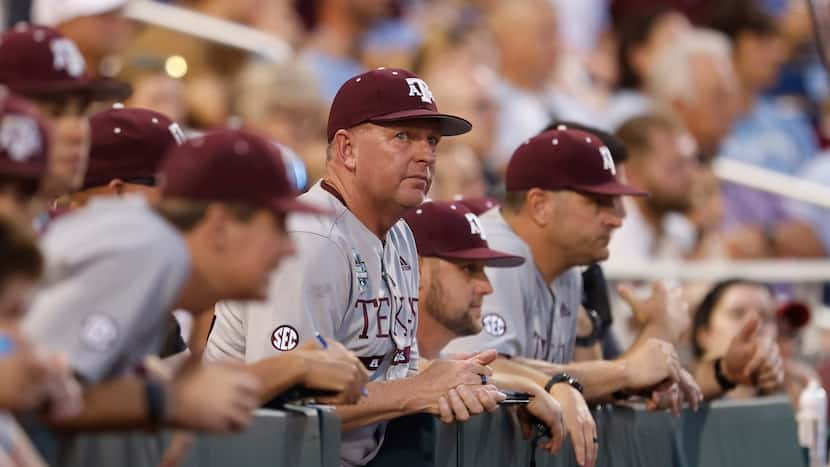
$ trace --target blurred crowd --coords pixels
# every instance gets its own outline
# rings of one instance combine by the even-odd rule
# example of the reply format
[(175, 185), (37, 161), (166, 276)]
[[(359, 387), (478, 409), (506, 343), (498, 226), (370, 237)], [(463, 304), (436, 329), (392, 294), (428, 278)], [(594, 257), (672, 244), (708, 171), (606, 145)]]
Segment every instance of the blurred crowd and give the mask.
[[(504, 183), (513, 152), (543, 131), (583, 130), (604, 140), (615, 176), (650, 196), (620, 198), (624, 215), (613, 229), (604, 265), (648, 264), (653, 260), (673, 260), (825, 258), (830, 250), (830, 210), (719, 179), (713, 170), (717, 160), (732, 160), (830, 187), (830, 93), (805, 2), (793, 0), (182, 0), (163, 3), (253, 28), (284, 42), (293, 52), (282, 62), (212, 40), (128, 19), (128, 0), (35, 0), (11, 3), (0, 15), (0, 84), (23, 98), (0, 93), (0, 115), (35, 115), (28, 124), (3, 124), (0, 140), (5, 152), (0, 165), (0, 310), (4, 337), (0, 336), (0, 373), (20, 377), (16, 385), (0, 386), (0, 408), (28, 411), (48, 399), (54, 419), (80, 411), (81, 398), (74, 361), (27, 346), (25, 362), (1, 358), (25, 343), (17, 324), (33, 301), (39, 284), (55, 284), (77, 272), (68, 267), (45, 271), (51, 249), (77, 249), (71, 260), (83, 265), (85, 236), (39, 245), (36, 236), (50, 230), (53, 220), (101, 195), (141, 194), (154, 205), (166, 199), (153, 182), (167, 148), (214, 131), (252, 131), (278, 144), (286, 178), (298, 193), (309, 189), (327, 173), (329, 112), (336, 94), (350, 78), (380, 67), (410, 70), (425, 81), (441, 112), (466, 118), (473, 129), (436, 146), (434, 177), (426, 197), (436, 201), (464, 201), (478, 215), (502, 203), (508, 213), (522, 203)], [(830, 309), (824, 309), (822, 293), (807, 295), (797, 283), (766, 284), (742, 278), (678, 286), (606, 281), (596, 261), (582, 261), (585, 288), (577, 335), (587, 325), (589, 342), (575, 351), (601, 345), (603, 359), (629, 358), (647, 365), (640, 339), (652, 332), (671, 344), (707, 399), (786, 392), (795, 404), (810, 380), (830, 380)], [(124, 167), (109, 158), (117, 142), (95, 140), (96, 131), (118, 134), (124, 129), (105, 116), (116, 109), (143, 108), (173, 133), (156, 146), (138, 137), (132, 148), (157, 155), (143, 166)], [(214, 314), (176, 314), (170, 347), (201, 352)], [(256, 298), (258, 294), (215, 286), (233, 276), (232, 267), (225, 277), (201, 278), (215, 293), (184, 303), (167, 290), (161, 308), (210, 308), (219, 300)], [(195, 395), (197, 386), (232, 376), (239, 389), (272, 396), (285, 388), (274, 383), (265, 390), (235, 372), (202, 374), (191, 368), (176, 401)], [(188, 225), (188, 209), (162, 203), (164, 214), (191, 244), (206, 245), (211, 237), (199, 217)], [(179, 428), (226, 430), (246, 424), (229, 414), (223, 423), (189, 418), (206, 399), (182, 407)], [(15, 68), (45, 40), (53, 40), (53, 70)], [(83, 326), (93, 343), (107, 349), (111, 324), (106, 320)], [(656, 407), (667, 408), (651, 383), (622, 396), (643, 397)], [(182, 180), (178, 197), (215, 193)], [(160, 253), (157, 268), (171, 268), (166, 281), (185, 281)], [(79, 380), (85, 384), (111, 375), (98, 366)], [(720, 366), (703, 376), (710, 362), (722, 362), (730, 381), (723, 381)], [(362, 373), (341, 390), (345, 394), (366, 381)], [(290, 247), (272, 245), (275, 259), (289, 253)], [(335, 361), (351, 361), (345, 349), (337, 348)], [(100, 271), (77, 280), (98, 281), (107, 275)], [(320, 349), (307, 349), (309, 362), (319, 358)], [(72, 80), (54, 78), (49, 72), (72, 74)], [(131, 171), (131, 179), (114, 176), (118, 170)], [(20, 389), (36, 379), (38, 391)], [(673, 382), (691, 391), (680, 374)], [(211, 268), (228, 259), (216, 254)], [(76, 299), (69, 292), (52, 300)], [(192, 234), (194, 224), (208, 233)]]

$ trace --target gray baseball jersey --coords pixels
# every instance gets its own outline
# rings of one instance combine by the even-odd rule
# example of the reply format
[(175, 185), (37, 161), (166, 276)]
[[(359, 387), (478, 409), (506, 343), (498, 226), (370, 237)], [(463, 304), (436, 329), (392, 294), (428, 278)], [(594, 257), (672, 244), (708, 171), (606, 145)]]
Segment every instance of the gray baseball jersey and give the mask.
[(111, 198), (95, 198), (86, 208), (60, 218), (51, 225), (41, 244), (46, 260), (45, 279), (21, 325), (25, 334), (39, 345), (66, 353), (75, 371), (87, 381), (92, 382), (122, 374), (134, 368), (146, 356), (157, 351), (164, 333), (166, 320), (189, 272), (189, 253), (182, 237), (139, 197)]
[(507, 224), (496, 207), (479, 217), (491, 248), (524, 257), (528, 260), (520, 266), (512, 268), (486, 268), (486, 273), (492, 284), (494, 293), (484, 297), (482, 308), (483, 331), (476, 335), (452, 340), (445, 349), (445, 353), (477, 351), (494, 348), (500, 353), (512, 356), (518, 356), (556, 363), (567, 363), (572, 359), (575, 342), (576, 324), (582, 293), (581, 275), (576, 267), (567, 270), (550, 284), (546, 283), (536, 267), (529, 247)]
[[(297, 256), (284, 262), (272, 278), (268, 301), (263, 303), (222, 302), (216, 305), (216, 319), (205, 352), (205, 358), (211, 360), (229, 358), (251, 362), (292, 350), (318, 333), (325, 337), (336, 339), (356, 354), (377, 380), (401, 379), (417, 368), (417, 346), (416, 339), (419, 276), (417, 252), (412, 234), (403, 220), (395, 224), (382, 241), (348, 210), (336, 192), (326, 185), (319, 183), (299, 198), (329, 210), (334, 216), (293, 215), (289, 220), (288, 229), (297, 246)], [(380, 446), (386, 424), (378, 424), (342, 434), (341, 461), (346, 465), (363, 465), (373, 458)]]

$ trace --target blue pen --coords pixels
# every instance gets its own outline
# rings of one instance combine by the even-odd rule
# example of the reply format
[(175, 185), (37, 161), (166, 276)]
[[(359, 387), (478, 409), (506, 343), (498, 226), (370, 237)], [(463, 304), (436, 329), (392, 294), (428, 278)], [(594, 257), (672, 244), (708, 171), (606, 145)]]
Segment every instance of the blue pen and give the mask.
[[(315, 337), (323, 349), (328, 349), (328, 345), (326, 341), (319, 332), (315, 332)], [(364, 397), (368, 396), (368, 392), (366, 388), (364, 388), (366, 387), (362, 388), (361, 392)]]

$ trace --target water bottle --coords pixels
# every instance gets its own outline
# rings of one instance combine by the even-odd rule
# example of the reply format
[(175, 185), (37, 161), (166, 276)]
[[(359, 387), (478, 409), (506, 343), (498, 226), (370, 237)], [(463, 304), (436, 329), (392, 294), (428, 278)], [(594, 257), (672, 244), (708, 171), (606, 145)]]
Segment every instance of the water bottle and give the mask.
[(821, 385), (815, 380), (811, 380), (800, 395), (798, 416), (797, 414), (799, 444), (808, 452), (808, 467), (826, 467), (826, 434), (827, 412), (827, 396)]

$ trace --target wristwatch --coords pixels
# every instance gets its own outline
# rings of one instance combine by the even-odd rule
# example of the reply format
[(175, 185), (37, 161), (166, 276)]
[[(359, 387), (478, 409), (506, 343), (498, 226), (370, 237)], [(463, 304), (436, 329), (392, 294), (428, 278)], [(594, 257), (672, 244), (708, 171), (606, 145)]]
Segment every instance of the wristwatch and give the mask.
[(550, 392), (553, 385), (560, 383), (565, 383), (571, 386), (575, 389), (581, 393), (583, 393), (583, 387), (579, 381), (575, 378), (566, 373), (559, 373), (550, 378), (550, 380), (546, 383), (545, 388), (545, 392)]

